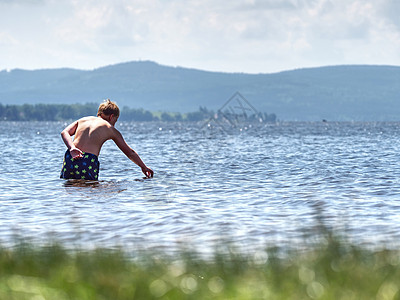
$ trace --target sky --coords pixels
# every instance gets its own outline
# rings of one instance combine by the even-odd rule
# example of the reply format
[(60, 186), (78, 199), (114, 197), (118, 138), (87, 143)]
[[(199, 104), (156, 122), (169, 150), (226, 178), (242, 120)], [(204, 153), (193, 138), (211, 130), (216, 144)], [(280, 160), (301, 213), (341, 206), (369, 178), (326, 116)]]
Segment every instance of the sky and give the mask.
[(272, 73), (285, 70), (332, 65), (363, 64), (400, 66), (400, 0), (68, 0), (0, 0), (0, 70), (20, 68), (25, 69), (36, 69), (65, 67), (89, 70), (128, 61), (151, 60), (163, 65), (184, 67), (213, 71), (253, 73)]

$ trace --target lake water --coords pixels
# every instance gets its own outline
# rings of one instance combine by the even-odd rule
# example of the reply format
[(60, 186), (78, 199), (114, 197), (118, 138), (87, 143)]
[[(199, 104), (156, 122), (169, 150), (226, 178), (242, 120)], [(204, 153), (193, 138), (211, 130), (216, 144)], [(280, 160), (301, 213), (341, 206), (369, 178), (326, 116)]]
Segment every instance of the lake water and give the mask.
[(318, 224), (316, 219), (322, 219), (326, 226), (339, 230), (354, 242), (372, 245), (398, 246), (400, 241), (400, 123), (284, 123), (260, 125), (229, 132), (214, 130), (200, 130), (200, 124), (168, 123), (116, 123), (126, 140), (155, 172), (154, 178), (144, 180), (139, 168), (127, 159), (111, 141), (105, 144), (100, 155), (100, 181), (96, 183), (73, 183), (58, 178), (65, 149), (59, 133), (68, 124), (39, 122), (1, 122), (0, 143), (0, 243), (4, 245), (12, 244), (17, 235), (39, 243), (55, 239), (67, 245), (77, 245), (85, 247), (118, 245), (135, 248), (175, 249), (185, 245), (201, 251), (211, 248), (221, 240), (229, 239), (242, 248), (251, 251), (267, 245), (292, 245), (314, 237), (309, 235)]

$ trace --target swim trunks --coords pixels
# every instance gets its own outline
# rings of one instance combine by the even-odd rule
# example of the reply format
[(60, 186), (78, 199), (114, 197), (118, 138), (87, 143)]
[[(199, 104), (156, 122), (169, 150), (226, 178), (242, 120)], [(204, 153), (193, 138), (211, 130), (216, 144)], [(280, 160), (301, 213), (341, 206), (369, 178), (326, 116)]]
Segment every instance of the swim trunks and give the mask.
[(69, 179), (97, 180), (98, 180), (99, 168), (100, 164), (96, 155), (89, 153), (83, 152), (83, 158), (73, 159), (68, 149), (64, 157), (63, 166), (61, 172), (60, 178)]

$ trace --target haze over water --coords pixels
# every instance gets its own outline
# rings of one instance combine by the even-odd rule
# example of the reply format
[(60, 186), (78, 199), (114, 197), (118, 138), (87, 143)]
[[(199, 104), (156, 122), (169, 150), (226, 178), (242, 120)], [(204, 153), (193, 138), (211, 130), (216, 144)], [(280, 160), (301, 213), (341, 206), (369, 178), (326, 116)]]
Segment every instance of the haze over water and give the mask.
[(16, 235), (39, 242), (53, 238), (69, 246), (77, 245), (85, 247), (120, 245), (124, 247), (175, 249), (184, 243), (200, 251), (211, 248), (220, 241), (228, 238), (244, 249), (251, 251), (267, 245), (294, 245), (312, 237), (308, 236), (317, 225), (316, 219), (321, 217), (327, 226), (342, 231), (351, 241), (377, 246), (394, 246), (400, 244), (399, 164), (400, 136), (400, 123), (288, 123), (266, 124), (228, 133), (210, 130), (202, 131), (199, 124), (173, 123), (116, 123), (126, 140), (155, 172), (154, 178), (144, 180), (139, 168), (127, 159), (112, 142), (107, 142), (100, 153), (100, 179), (99, 183), (79, 184), (58, 179), (65, 148), (59, 134), (67, 123), (25, 122), (1, 122), (0, 145), (1, 152), (0, 173), (0, 242), (4, 245), (13, 244)]

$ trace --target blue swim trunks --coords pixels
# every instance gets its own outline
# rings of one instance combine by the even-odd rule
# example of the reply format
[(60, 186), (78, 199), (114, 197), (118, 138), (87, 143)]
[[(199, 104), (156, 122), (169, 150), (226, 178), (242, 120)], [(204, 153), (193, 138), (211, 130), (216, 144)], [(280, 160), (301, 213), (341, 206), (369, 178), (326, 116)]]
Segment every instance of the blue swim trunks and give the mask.
[(89, 153), (83, 152), (83, 157), (78, 159), (73, 159), (68, 149), (64, 157), (63, 166), (61, 172), (60, 178), (69, 179), (97, 180), (98, 180), (99, 168), (100, 164), (96, 155)]

